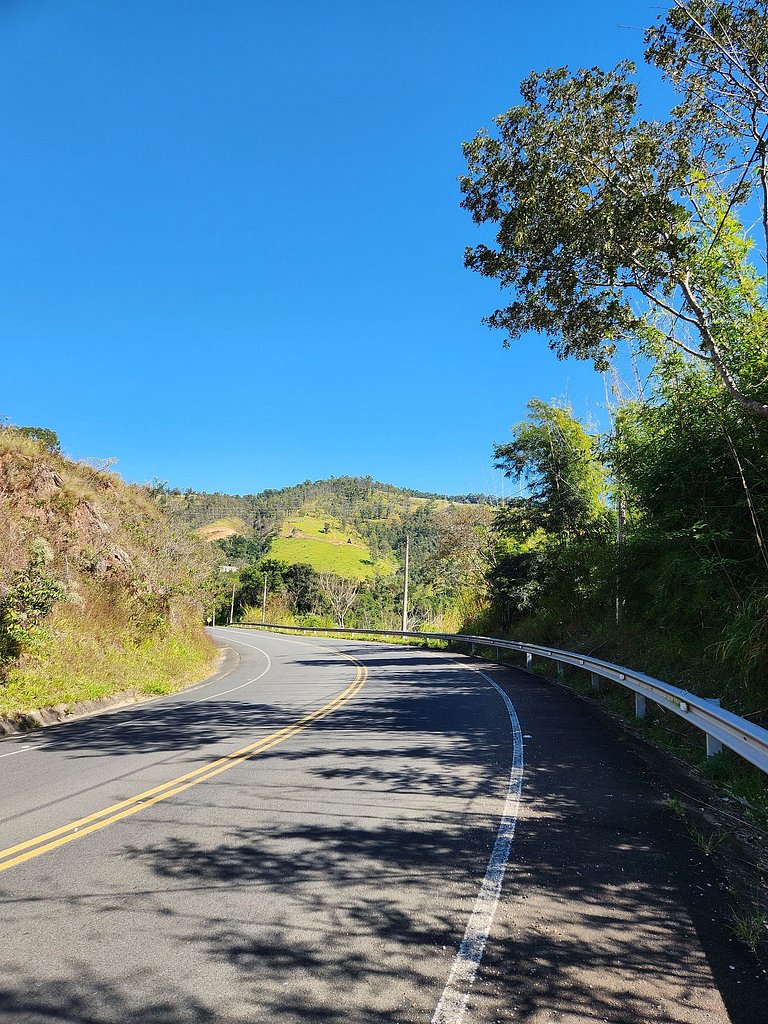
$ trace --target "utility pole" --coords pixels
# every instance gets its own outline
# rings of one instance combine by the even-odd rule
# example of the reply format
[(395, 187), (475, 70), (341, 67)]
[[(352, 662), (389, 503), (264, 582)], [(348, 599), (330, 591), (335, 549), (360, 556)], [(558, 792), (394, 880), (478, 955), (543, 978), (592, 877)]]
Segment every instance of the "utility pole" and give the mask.
[(402, 631), (406, 632), (408, 628), (408, 598), (409, 576), (409, 537), (407, 534), (406, 540), (404, 571), (404, 586), (403, 599), (402, 622)]
[(263, 601), (262, 604), (262, 614), (261, 621), (263, 625), (265, 622), (266, 603), (267, 593), (267, 573), (264, 573)]
[(234, 610), (235, 594), (236, 582), (237, 581), (233, 580), (233, 584), (232, 591), (230, 612), (229, 623), (231, 626), (233, 623)]

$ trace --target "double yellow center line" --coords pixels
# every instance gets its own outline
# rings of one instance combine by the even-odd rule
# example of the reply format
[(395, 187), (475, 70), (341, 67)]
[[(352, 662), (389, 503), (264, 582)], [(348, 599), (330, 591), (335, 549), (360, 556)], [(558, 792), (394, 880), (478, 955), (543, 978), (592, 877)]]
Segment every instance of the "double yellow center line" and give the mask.
[(293, 723), (250, 744), (167, 782), (31, 839), (0, 851), (0, 872), (104, 828), (118, 821), (216, 776), (286, 741), (332, 713), (356, 696), (364, 685), (368, 675), (367, 670), (360, 662), (345, 653), (329, 648), (335, 654), (352, 662), (356, 667), (356, 677), (347, 688), (326, 704)]

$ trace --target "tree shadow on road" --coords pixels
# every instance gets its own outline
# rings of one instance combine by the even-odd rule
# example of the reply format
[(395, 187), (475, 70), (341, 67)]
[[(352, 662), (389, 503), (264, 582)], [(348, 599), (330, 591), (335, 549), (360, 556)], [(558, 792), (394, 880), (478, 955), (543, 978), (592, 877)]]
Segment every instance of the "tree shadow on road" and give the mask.
[[(392, 669), (371, 699), (347, 705), (297, 742), (218, 778), (216, 787), (195, 789), (194, 805), (165, 805), (165, 837), (158, 841), (127, 841), (114, 855), (115, 877), (128, 877), (137, 936), (145, 926), (166, 929), (169, 960), (194, 967), (201, 977), (224, 978), (233, 1001), (216, 1004), (192, 979), (173, 1006), (165, 1005), (150, 972), (141, 1011), (131, 1002), (125, 980), (102, 980), (86, 965), (75, 989), (19, 975), (5, 983), (7, 1006), (26, 1008), (19, 1021), (110, 1022), (254, 1021), (389, 1024), (429, 1020), (442, 990), (493, 845), (510, 764), (510, 735), (503, 705), (487, 684), (464, 677), (453, 686), (425, 671), (415, 684), (410, 661)], [(727, 909), (704, 855), (690, 842), (617, 734), (595, 720), (578, 701), (522, 673), (498, 673), (506, 681), (529, 739), (523, 805), (499, 913), (470, 1006), (467, 1023), (498, 1020), (686, 1024), (718, 1019), (713, 1009), (711, 975), (721, 989), (731, 1024), (756, 1024), (764, 1013), (766, 988), (750, 958), (724, 934)], [(48, 898), (52, 912), (102, 916), (104, 931), (125, 894), (81, 891)], [(5, 919), (13, 928), (13, 906)]]

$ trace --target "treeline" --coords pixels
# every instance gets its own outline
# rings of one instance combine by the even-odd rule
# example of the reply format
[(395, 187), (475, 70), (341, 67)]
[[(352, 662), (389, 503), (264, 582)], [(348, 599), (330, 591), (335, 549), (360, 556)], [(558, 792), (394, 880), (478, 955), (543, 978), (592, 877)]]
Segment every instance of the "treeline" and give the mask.
[(265, 490), (255, 494), (231, 495), (218, 492), (210, 493), (170, 488), (163, 481), (154, 481), (150, 488), (153, 497), (169, 514), (192, 529), (205, 525), (219, 518), (234, 516), (241, 518), (260, 535), (267, 535), (278, 527), (286, 517), (308, 504), (315, 504), (340, 519), (343, 525), (350, 523), (358, 527), (373, 520), (387, 519), (411, 511), (413, 498), (429, 501), (445, 500), (466, 504), (493, 504), (496, 499), (480, 494), (445, 496), (379, 482), (368, 476), (341, 476), (317, 481), (307, 481), (290, 487)]
[[(407, 536), (410, 544), (411, 579), (416, 607), (433, 608), (427, 598), (434, 590), (434, 576), (439, 559), (438, 554), (446, 535), (446, 524), (462, 517), (471, 522), (485, 523), (489, 519), (488, 510), (497, 500), (477, 495), (466, 495), (446, 500), (424, 492), (409, 491), (375, 482), (371, 477), (338, 477), (278, 490), (270, 490), (248, 497), (215, 494), (181, 493), (155, 488), (155, 500), (176, 519), (190, 526), (206, 524), (225, 515), (237, 515), (249, 524), (250, 532), (244, 536), (236, 535), (216, 542), (230, 563), (239, 565), (254, 564), (267, 556), (271, 539), (277, 535), (285, 519), (309, 507), (321, 514), (338, 519), (342, 530), (351, 527), (362, 537), (369, 549), (372, 562), (388, 558), (402, 564)], [(380, 587), (376, 599), (389, 604)], [(189, 514), (180, 508), (182, 503), (192, 510)]]

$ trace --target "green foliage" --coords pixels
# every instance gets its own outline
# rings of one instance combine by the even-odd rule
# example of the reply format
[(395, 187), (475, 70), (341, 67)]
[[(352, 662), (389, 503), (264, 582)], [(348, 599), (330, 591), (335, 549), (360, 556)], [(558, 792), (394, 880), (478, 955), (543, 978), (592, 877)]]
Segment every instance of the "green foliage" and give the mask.
[[(376, 568), (367, 549), (345, 544), (333, 544), (317, 539), (302, 537), (277, 537), (270, 543), (269, 554), (279, 560), (311, 564), (318, 572), (329, 571), (352, 578), (362, 579), (373, 574)], [(380, 571), (392, 571), (392, 565), (384, 563), (378, 567)]]
[(235, 516), (244, 520), (260, 535), (267, 535), (275, 530), (286, 518), (307, 505), (322, 508), (326, 518), (333, 516), (342, 521), (354, 522), (358, 519), (372, 520), (390, 518), (425, 502), (444, 500), (460, 503), (483, 504), (493, 500), (481, 495), (442, 496), (374, 481), (371, 477), (342, 477), (306, 482), (290, 487), (265, 490), (257, 494), (237, 495), (199, 492), (169, 488), (164, 481), (154, 480), (149, 489), (150, 494), (171, 516), (193, 529), (203, 526), (217, 519)]
[(706, 366), (671, 358), (656, 365), (654, 401), (626, 405), (619, 415), (617, 433), (605, 444), (604, 453), (622, 483), (628, 508), (628, 532), (620, 567), (620, 584), (628, 617), (653, 622), (657, 629), (699, 633), (744, 680), (759, 680), (768, 661), (768, 633), (764, 630), (767, 561), (763, 525), (768, 519), (768, 425), (729, 403)]
[[(768, 561), (763, 524), (768, 523), (768, 425), (731, 404), (705, 364), (691, 363), (672, 353), (657, 362), (649, 400), (627, 403), (619, 412), (614, 430), (594, 444), (571, 423), (563, 435), (581, 440), (560, 450), (548, 442), (551, 407), (536, 402), (528, 419), (514, 429), (514, 442), (503, 452), (513, 473), (529, 482), (529, 495), (508, 504), (497, 515), (498, 542), (488, 576), (493, 614), (499, 628), (558, 644), (609, 645), (618, 660), (638, 659), (638, 667), (651, 671), (654, 650), (661, 671), (676, 673), (686, 663), (708, 665), (718, 659), (730, 677), (729, 693), (734, 702), (753, 701), (764, 687), (768, 665)], [(615, 513), (600, 506), (598, 499), (607, 486), (623, 509), (621, 537), (617, 536)], [(592, 464), (598, 458), (604, 465), (598, 473)], [(563, 505), (563, 494), (575, 503)], [(568, 479), (568, 489), (555, 484)], [(573, 454), (565, 470), (559, 468)]]
[(499, 513), (499, 521), (508, 533), (513, 522), (518, 533), (528, 537), (539, 530), (567, 539), (587, 534), (604, 516), (603, 496), (607, 487), (604, 468), (595, 456), (595, 438), (588, 434), (569, 409), (534, 399), (528, 403), (528, 418), (512, 428), (513, 441), (494, 446), (496, 466), (504, 471), (505, 475), (526, 484), (529, 496), (523, 501), (504, 506)]
[(269, 546), (269, 540), (254, 534), (246, 536), (236, 534), (230, 537), (220, 539), (216, 541), (217, 546), (223, 551), (229, 561), (250, 563), (258, 561), (266, 552)]
[(19, 434), (37, 441), (47, 450), (52, 452), (59, 453), (61, 449), (58, 434), (54, 431), (48, 428), (25, 426), (15, 426), (12, 429)]
[(278, 595), (285, 600), (292, 613), (300, 615), (321, 610), (320, 576), (312, 566), (305, 564), (291, 564), (272, 559), (264, 559), (258, 564), (247, 567), (240, 574), (239, 584), (235, 592), (235, 618), (240, 618), (246, 609), (260, 606), (263, 600), (265, 575), (267, 583), (267, 596)]
[(563, 67), (527, 77), (520, 89), (524, 103), (495, 118), (497, 136), (482, 132), (464, 147), (469, 173), (461, 179), (464, 206), (478, 223), (498, 223), (497, 248), (479, 245), (467, 250), (465, 265), (516, 290), (516, 300), (487, 319), (514, 339), (532, 330), (546, 333), (558, 354), (593, 358), (597, 366), (604, 369), (618, 339), (641, 335), (644, 323), (623, 291), (639, 282), (650, 289), (683, 261), (690, 244), (685, 229), (685, 212), (671, 194), (685, 182), (691, 167), (671, 128), (638, 120), (634, 65), (626, 61), (612, 70), (582, 69), (572, 76)]
[(727, 707), (765, 717), (768, 669), (768, 312), (764, 269), (768, 234), (768, 2), (681, 0), (646, 34), (647, 60), (661, 69), (676, 90), (677, 104), (667, 122), (642, 119), (636, 70), (626, 61), (612, 70), (559, 68), (532, 75), (521, 86), (522, 101), (464, 147), (469, 173), (462, 179), (463, 203), (478, 224), (493, 226), (496, 241), (467, 250), (466, 265), (511, 290), (510, 302), (487, 319), (512, 340), (532, 330), (544, 333), (559, 355), (591, 359), (604, 371), (620, 341), (627, 342), (650, 368), (642, 396), (622, 401), (609, 434), (593, 439), (564, 411), (536, 400), (508, 444), (496, 447), (497, 466), (525, 485), (524, 494), (498, 510), (497, 538), (487, 576), (490, 602), (480, 631), (506, 630), (522, 638), (595, 651), (708, 695), (722, 696)]
[(49, 572), (47, 567), (53, 556), (50, 548), (45, 541), (39, 539), (31, 545), (29, 560), (27, 567), (14, 573), (8, 586), (0, 594), (0, 663), (17, 658), (35, 643), (41, 623), (48, 615), (56, 602), (66, 596), (66, 587)]
[(732, 913), (731, 928), (734, 934), (755, 953), (768, 943), (768, 913), (758, 908), (746, 912), (733, 909)]
[(496, 118), (494, 133), (483, 131), (463, 146), (469, 172), (461, 179), (464, 206), (478, 224), (496, 225), (495, 246), (480, 244), (466, 250), (466, 266), (512, 290), (513, 301), (486, 319), (513, 340), (533, 331), (545, 334), (560, 357), (591, 358), (604, 371), (619, 341), (688, 350), (709, 363), (720, 389), (749, 413), (768, 419), (765, 282), (753, 266), (764, 267), (768, 230), (760, 241), (761, 253), (754, 260), (752, 222), (768, 224), (768, 184), (765, 137), (768, 130), (768, 21), (765, 3), (685, 3), (680, 0), (661, 26), (649, 31), (647, 58), (666, 73), (681, 100), (666, 123), (640, 117), (635, 67), (626, 61), (611, 70), (552, 68), (533, 74), (521, 84), (522, 103)]
[(745, 599), (739, 603), (721, 636), (717, 649), (720, 658), (727, 664), (739, 667), (739, 675), (748, 680), (764, 680), (768, 678), (768, 585), (764, 582), (759, 582), (747, 593)]

